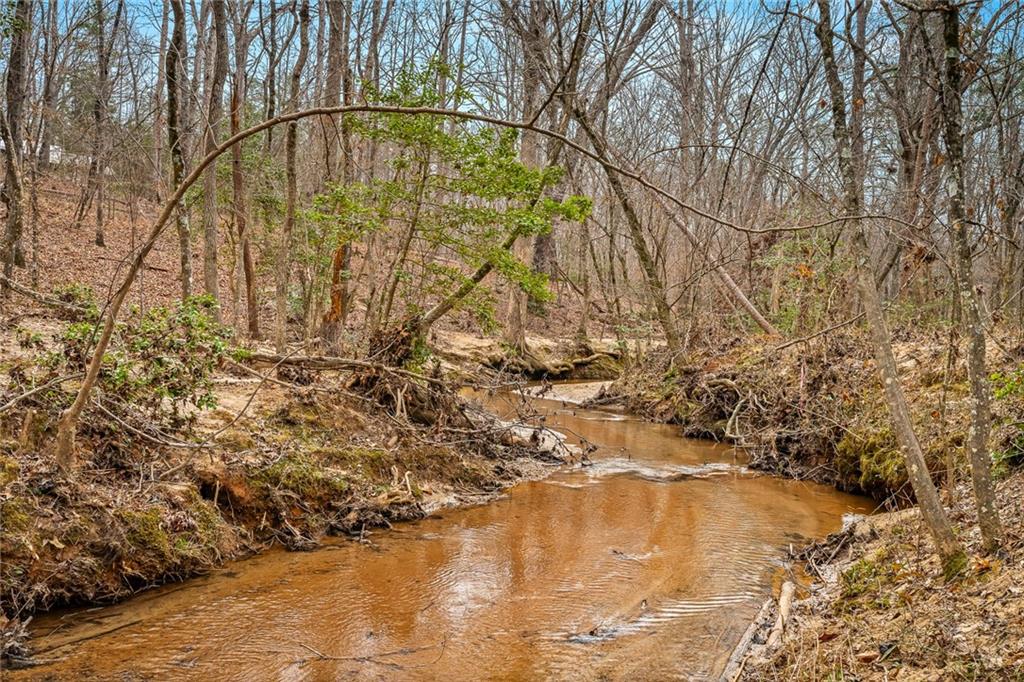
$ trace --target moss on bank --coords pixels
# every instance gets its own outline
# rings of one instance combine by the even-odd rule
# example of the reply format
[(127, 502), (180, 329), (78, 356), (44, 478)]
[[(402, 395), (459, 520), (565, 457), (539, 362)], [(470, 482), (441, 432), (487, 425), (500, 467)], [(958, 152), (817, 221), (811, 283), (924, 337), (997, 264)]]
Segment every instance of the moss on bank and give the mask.
[(1024, 679), (1024, 484), (1024, 472), (1017, 471), (999, 483), (997, 499), (1006, 532), (1002, 556), (983, 556), (974, 520), (973, 501), (968, 484), (959, 486), (950, 505), (951, 520), (962, 530), (959, 535), (971, 557), (959, 581), (947, 583), (917, 508), (872, 517), (805, 550), (799, 555), (810, 560), (807, 569), (820, 577), (809, 599), (794, 606), (784, 638), (775, 650), (755, 652), (743, 669), (743, 680), (1012, 680)]

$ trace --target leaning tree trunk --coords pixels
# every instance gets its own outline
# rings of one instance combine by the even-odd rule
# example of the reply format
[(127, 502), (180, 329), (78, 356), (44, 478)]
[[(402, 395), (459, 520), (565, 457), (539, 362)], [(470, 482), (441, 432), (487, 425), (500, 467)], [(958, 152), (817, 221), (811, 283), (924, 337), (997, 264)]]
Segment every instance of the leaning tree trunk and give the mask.
[(862, 186), (858, 186), (858, 166), (864, 159), (854, 157), (850, 131), (847, 123), (844, 87), (840, 78), (834, 52), (830, 0), (818, 0), (820, 16), (814, 32), (820, 44), (824, 69), (831, 102), (833, 129), (842, 181), (845, 214), (852, 217), (847, 221), (847, 229), (852, 230), (851, 243), (855, 261), (858, 291), (863, 305), (877, 365), (894, 430), (922, 516), (934, 540), (946, 578), (952, 578), (962, 572), (966, 563), (966, 556), (954, 533), (930, 475), (920, 443), (914, 430), (911, 414), (898, 375), (897, 367), (885, 319), (862, 220), (856, 217), (862, 214)]
[[(604, 166), (607, 179), (623, 211), (630, 238), (642, 270), (649, 298), (655, 309), (655, 313), (664, 334), (669, 353), (674, 357), (681, 352), (682, 346), (673, 315), (666, 293), (666, 288), (644, 237), (642, 224), (619, 174), (608, 166)], [(607, 158), (607, 146), (602, 138), (594, 129), (585, 112), (577, 108), (574, 114), (594, 148), (601, 157)]]
[(964, 153), (962, 131), (960, 26), (958, 6), (948, 1), (942, 5), (945, 54), (945, 75), (942, 92), (945, 143), (950, 177), (949, 215), (955, 246), (954, 258), (962, 308), (961, 320), (969, 340), (967, 365), (970, 388), (971, 421), (966, 445), (970, 461), (973, 486), (983, 544), (986, 551), (993, 552), (1001, 546), (1003, 533), (996, 502), (991, 472), (991, 460), (988, 444), (991, 424), (990, 391), (986, 369), (986, 337), (974, 284), (972, 247), (969, 238), (965, 207)]

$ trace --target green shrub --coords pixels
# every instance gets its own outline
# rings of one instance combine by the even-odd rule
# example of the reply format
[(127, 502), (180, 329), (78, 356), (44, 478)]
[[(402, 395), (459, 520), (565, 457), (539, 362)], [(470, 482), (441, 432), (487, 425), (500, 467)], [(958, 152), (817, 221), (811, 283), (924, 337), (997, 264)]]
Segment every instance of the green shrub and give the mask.
[[(103, 395), (156, 417), (169, 408), (174, 417), (178, 417), (182, 407), (189, 405), (202, 409), (213, 408), (216, 403), (212, 383), (212, 373), (229, 352), (227, 343), (231, 334), (230, 329), (217, 323), (213, 317), (214, 300), (208, 296), (197, 296), (183, 301), (171, 308), (155, 307), (140, 315), (136, 313), (117, 325), (103, 360), (98, 385)], [(45, 360), (51, 369), (62, 374), (84, 371), (93, 351), (99, 331), (92, 322), (81, 321), (71, 323), (58, 338), (60, 347)]]

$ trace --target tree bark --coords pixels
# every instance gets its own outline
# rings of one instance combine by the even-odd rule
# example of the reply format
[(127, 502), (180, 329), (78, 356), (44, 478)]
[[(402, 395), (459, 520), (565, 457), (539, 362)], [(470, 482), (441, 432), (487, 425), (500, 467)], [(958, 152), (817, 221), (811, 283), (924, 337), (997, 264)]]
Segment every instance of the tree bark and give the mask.
[(170, 8), (168, 0), (162, 0), (161, 21), (161, 28), (159, 46), (157, 78), (153, 96), (153, 107), (155, 111), (152, 130), (154, 165), (153, 182), (154, 192), (157, 202), (161, 200), (166, 179), (164, 173), (165, 107), (164, 102), (165, 86), (166, 62), (168, 51), (168, 37)]
[[(528, 5), (526, 18), (520, 17), (517, 10), (505, 6), (505, 12), (511, 22), (526, 24), (521, 34), (523, 47), (522, 92), (522, 116), (525, 121), (538, 117), (542, 112), (538, 110), (539, 89), (537, 85), (541, 82), (543, 74), (541, 61), (543, 48), (540, 44), (543, 40), (546, 11), (543, 2), (531, 1)], [(507, 317), (504, 332), (505, 341), (515, 354), (523, 355), (527, 352), (525, 329), (528, 303), (526, 293), (513, 283), (509, 288)], [(520, 141), (520, 161), (525, 167), (536, 168), (541, 165), (540, 150), (536, 132), (523, 130)], [(516, 256), (523, 261), (528, 257), (527, 246), (519, 241), (515, 246)]]
[[(212, 2), (215, 47), (214, 66), (209, 85), (207, 117), (207, 127), (205, 137), (205, 153), (210, 154), (217, 146), (217, 133), (223, 113), (223, 92), (228, 66), (227, 17), (224, 2)], [(207, 168), (204, 180), (204, 285), (206, 292), (215, 299), (214, 315), (217, 322), (222, 320), (218, 270), (219, 224), (217, 192), (216, 163)]]
[[(22, 181), (24, 106), (26, 95), (26, 87), (28, 39), (31, 35), (32, 4), (30, 0), (17, 0), (14, 13), (14, 23), (11, 30), (9, 55), (5, 93), (6, 97), (6, 110), (4, 114), (5, 160), (6, 164), (5, 179), (2, 197), (7, 206), (7, 219), (3, 258), (3, 269), (6, 279), (12, 279), (14, 266), (24, 266), (22, 239), (24, 228), (24, 190)], [(2, 290), (6, 295), (6, 284)]]
[(1001, 547), (1003, 534), (992, 481), (989, 436), (991, 427), (990, 390), (986, 368), (986, 338), (979, 303), (974, 284), (973, 251), (968, 232), (968, 224), (965, 206), (965, 189), (961, 91), (962, 73), (960, 45), (959, 6), (946, 0), (937, 5), (943, 16), (943, 35), (945, 50), (945, 75), (942, 92), (945, 146), (948, 158), (949, 215), (955, 248), (954, 260), (962, 312), (961, 321), (969, 341), (967, 365), (970, 388), (970, 424), (966, 447), (970, 463), (974, 493), (984, 550), (992, 553)]
[[(349, 64), (349, 31), (351, 7), (343, 4), (342, 0), (328, 0), (327, 7), (329, 21), (328, 62), (325, 90), (325, 97), (327, 106), (338, 106), (341, 102), (344, 87), (344, 103), (350, 103), (352, 86), (351, 70)], [(338, 351), (342, 330), (348, 311), (349, 288), (348, 284), (351, 259), (351, 247), (349, 239), (343, 235), (339, 235), (332, 257), (331, 270), (330, 301), (322, 321), (321, 337), (326, 349)], [(326, 117), (324, 124), (326, 132), (325, 162), (328, 179), (333, 179), (338, 169), (339, 146), (341, 154), (339, 182), (346, 185), (351, 179), (351, 146), (348, 133), (348, 125), (344, 118)]]
[[(863, 305), (873, 346), (877, 365), (893, 427), (922, 516), (933, 538), (946, 578), (950, 579), (960, 574), (966, 566), (966, 556), (954, 533), (929, 473), (921, 446), (914, 429), (910, 412), (898, 375), (897, 367), (888, 331), (862, 220), (854, 218), (847, 221), (855, 262), (858, 291)], [(832, 112), (833, 128), (843, 186), (843, 206), (847, 216), (859, 216), (862, 212), (863, 187), (858, 185), (857, 169), (863, 160), (855, 157), (846, 115), (845, 95), (834, 53), (831, 11), (829, 0), (817, 0), (820, 16), (814, 32), (820, 44)]]
[[(665, 285), (646, 242), (641, 221), (618, 173), (607, 166), (603, 166), (607, 179), (623, 211), (631, 241), (642, 271), (650, 302), (664, 334), (668, 350), (674, 357), (681, 352), (682, 346), (671, 308), (668, 302)], [(584, 112), (576, 108), (574, 114), (598, 155), (607, 158), (607, 146), (602, 138), (594, 129), (592, 123)]]
[(44, 66), (40, 140), (38, 156), (39, 167), (43, 170), (49, 170), (51, 161), (50, 153), (53, 137), (53, 125), (55, 113), (57, 92), (56, 65), (59, 39), (57, 19), (58, 7), (57, 0), (49, 0), (46, 12), (46, 26), (44, 34)]
[[(252, 340), (261, 337), (258, 306), (256, 298), (255, 266), (253, 259), (248, 226), (248, 203), (244, 176), (243, 151), (241, 144), (235, 144), (232, 148), (232, 207), (236, 241), (245, 282), (246, 314), (248, 335)], [(246, 64), (250, 41), (247, 25), (253, 2), (246, 1), (235, 4), (234, 69), (231, 94), (230, 131), (232, 138), (242, 131), (242, 121), (247, 91)]]
[[(167, 120), (168, 143), (171, 159), (173, 187), (179, 186), (184, 176), (184, 164), (179, 116), (181, 112), (179, 104), (180, 84), (180, 77), (184, 70), (180, 63), (180, 59), (185, 50), (185, 14), (183, 0), (170, 0), (173, 17), (173, 29), (172, 38), (166, 61), (166, 74), (168, 111)], [(181, 295), (183, 300), (192, 296), (192, 264), (190, 230), (187, 211), (179, 206), (176, 211), (176, 224), (180, 253), (181, 283)]]
[[(275, 345), (279, 353), (284, 351), (286, 339), (287, 315), (287, 291), (289, 282), (291, 238), (295, 222), (297, 206), (297, 187), (296, 150), (298, 130), (297, 120), (288, 124), (286, 135), (286, 177), (287, 189), (285, 215), (277, 251), (275, 296), (276, 310)], [(298, 110), (299, 94), (302, 73), (308, 56), (309, 40), (308, 31), (310, 15), (308, 0), (303, 0), (298, 11), (300, 47), (291, 76), (289, 108), (293, 112)]]

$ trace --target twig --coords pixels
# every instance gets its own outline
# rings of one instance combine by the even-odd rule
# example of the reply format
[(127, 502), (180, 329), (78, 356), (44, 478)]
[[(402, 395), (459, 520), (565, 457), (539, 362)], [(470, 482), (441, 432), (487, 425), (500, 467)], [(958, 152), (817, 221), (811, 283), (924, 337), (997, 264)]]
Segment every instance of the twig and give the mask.
[(207, 443), (193, 443), (182, 441), (165, 440), (149, 434), (133, 426), (106, 408), (97, 400), (93, 400), (93, 404), (97, 407), (109, 417), (134, 434), (158, 445), (186, 449), (201, 449), (209, 446)]
[(345, 661), (372, 662), (381, 665), (394, 665), (375, 660), (375, 659), (393, 656), (405, 655), (433, 649), (440, 647), (444, 647), (446, 639), (438, 644), (403, 648), (370, 655), (346, 656), (339, 656), (327, 655), (308, 645), (300, 642), (299, 646), (316, 655), (318, 659), (332, 661)]
[(19, 402), (36, 394), (44, 391), (66, 381), (81, 377), (83, 374), (81, 371), (76, 373), (62, 376), (54, 379), (44, 384), (19, 395), (13, 398), (2, 406), (0, 406), (0, 414), (10, 409)]
[[(252, 392), (244, 406), (239, 411), (232, 420), (219, 429), (210, 436), (206, 441), (211, 441), (232, 426), (240, 419), (250, 406), (254, 400), (258, 392), (262, 387), (270, 378), (271, 374), (275, 371), (287, 360), (305, 348), (305, 343), (290, 353), (284, 355), (264, 376), (258, 373), (253, 371), (260, 379), (260, 381)], [(229, 358), (228, 363), (247, 371), (252, 371)]]
[(89, 641), (141, 623), (144, 619), (135, 619), (128, 622), (113, 627), (109, 629), (80, 638), (56, 644), (36, 651), (35, 654), (40, 654)]

